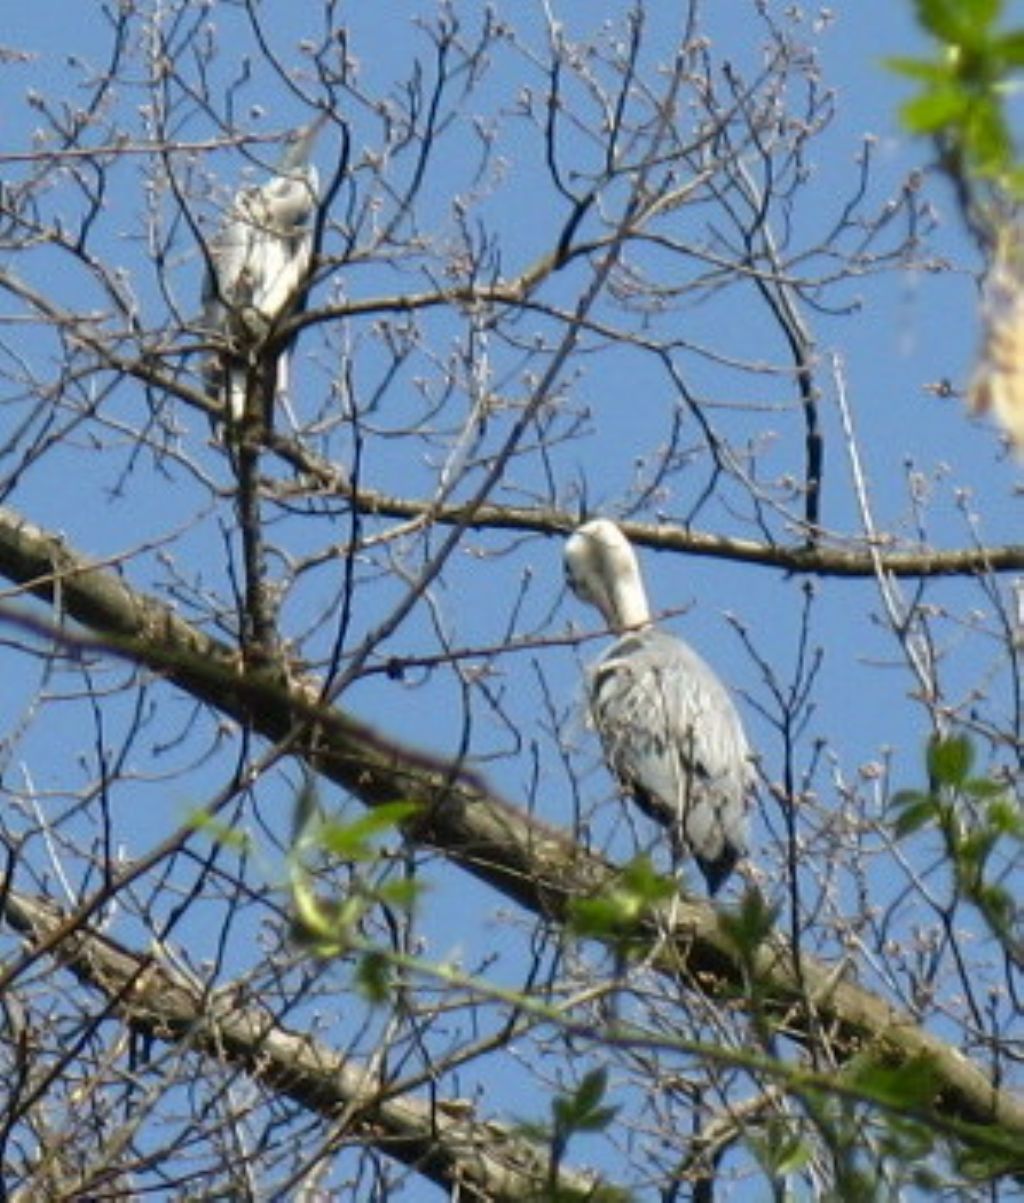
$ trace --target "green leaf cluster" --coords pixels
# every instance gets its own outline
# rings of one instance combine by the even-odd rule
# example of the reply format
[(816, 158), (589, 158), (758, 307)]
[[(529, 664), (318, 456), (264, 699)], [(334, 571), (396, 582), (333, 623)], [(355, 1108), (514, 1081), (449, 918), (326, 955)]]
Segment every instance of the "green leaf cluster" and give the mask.
[(976, 906), (996, 936), (1016, 961), (1024, 955), (1024, 947), (1018, 930), (1020, 917), (1014, 897), (1002, 885), (990, 880), (989, 867), (996, 848), (1006, 842), (1024, 851), (1024, 817), (1020, 806), (1003, 785), (990, 778), (974, 774), (975, 750), (967, 735), (931, 738), (925, 756), (929, 782), (928, 790), (903, 790), (891, 798), (892, 828), (897, 839), (904, 839), (921, 830), (933, 829), (941, 834), (958, 894)]
[[(534, 1195), (532, 1203), (580, 1203), (579, 1191), (568, 1190), (559, 1181), (559, 1169), (572, 1137), (577, 1134), (604, 1131), (613, 1121), (620, 1108), (605, 1104), (608, 1083), (606, 1069), (598, 1068), (585, 1073), (574, 1088), (556, 1095), (551, 1104), (551, 1119), (549, 1123), (522, 1122), (517, 1126), (520, 1133), (531, 1140), (546, 1144), (550, 1150), (550, 1169), (548, 1181), (543, 1191)], [(621, 1203), (629, 1197), (620, 1191), (606, 1191), (587, 1197)]]
[(575, 1088), (569, 1092), (557, 1095), (552, 1102), (553, 1130), (565, 1144), (574, 1133), (603, 1131), (611, 1123), (619, 1108), (603, 1105), (607, 1089), (607, 1070), (599, 1068), (586, 1073)]
[[(318, 957), (325, 959), (360, 953), (355, 982), (372, 1003), (385, 1002), (391, 989), (391, 964), (387, 957), (367, 944), (361, 934), (362, 919), (377, 904), (410, 912), (423, 887), (406, 877), (393, 877), (387, 872), (393, 860), (383, 857), (375, 841), (393, 832), (418, 811), (418, 805), (401, 801), (382, 805), (348, 822), (321, 819), (312, 786), (308, 782), (297, 796), (293, 824), (293, 840), (289, 860), (292, 940)], [(344, 863), (351, 871), (345, 897), (326, 897), (314, 887), (314, 876), (309, 864), (312, 858)]]
[(1004, 8), (1002, 0), (914, 0), (918, 24), (940, 44), (934, 57), (925, 59), (896, 57), (886, 60), (890, 69), (918, 82), (918, 92), (900, 108), (902, 123), (911, 133), (937, 137), (945, 152), (945, 167), (953, 173), (995, 182), (1014, 198), (1024, 198), (1024, 172), (1016, 162), (1017, 153), (1005, 107), (1007, 92), (1013, 84), (1013, 77), (1024, 69), (1024, 29), (999, 30)]
[(645, 920), (658, 905), (668, 900), (676, 891), (674, 881), (656, 872), (648, 857), (642, 856), (633, 859), (624, 868), (612, 887), (592, 897), (574, 900), (571, 904), (568, 925), (570, 931), (577, 935), (613, 942), (641, 933)]

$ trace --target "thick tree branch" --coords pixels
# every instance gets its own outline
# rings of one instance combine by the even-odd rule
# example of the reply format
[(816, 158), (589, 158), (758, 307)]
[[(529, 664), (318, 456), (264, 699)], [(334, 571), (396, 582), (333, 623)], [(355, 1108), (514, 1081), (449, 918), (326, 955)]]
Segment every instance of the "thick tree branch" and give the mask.
[[(0, 573), (40, 598), (59, 601), (62, 611), (93, 633), (93, 643), (146, 666), (276, 743), (284, 740), (312, 766), (370, 806), (401, 799), (416, 802), (421, 808), (409, 835), (429, 845), (526, 908), (555, 921), (565, 920), (571, 900), (607, 890), (616, 880), (616, 866), (579, 846), (567, 833), (543, 823), (499, 797), (458, 764), (404, 747), (339, 709), (321, 705), (317, 683), (284, 679), (268, 671), (243, 671), (229, 649), (191, 626), (156, 600), (134, 591), (114, 573), (94, 567), (59, 540), (3, 508), (0, 512)], [(997, 1086), (960, 1052), (922, 1029), (912, 1018), (828, 966), (796, 951), (779, 935), (765, 942), (749, 964), (737, 953), (710, 904), (685, 898), (673, 901), (649, 928), (660, 949), (653, 966), (688, 989), (693, 987), (731, 1007), (744, 1006), (751, 974), (758, 983), (757, 1004), (791, 1038), (802, 1042), (828, 1033), (833, 1052), (839, 1059), (868, 1050), (892, 1065), (927, 1060), (935, 1083), (934, 1109), (944, 1118), (982, 1125), (995, 1123), (1024, 1139), (1024, 1101)]]
[[(245, 1072), (311, 1111), (337, 1122), (340, 1115), (348, 1116), (350, 1133), (447, 1189), (460, 1188), (463, 1197), (483, 1203), (516, 1203), (541, 1191), (548, 1181), (549, 1164), (546, 1150), (521, 1139), (499, 1123), (477, 1120), (457, 1101), (390, 1096), (375, 1071), (351, 1062), (307, 1035), (288, 1031), (267, 1011), (244, 1002), (244, 992), (227, 986), (208, 993), (166, 964), (130, 950), (85, 925), (62, 939), (55, 955), (79, 980), (100, 993), (137, 1033), (197, 1049), (219, 1063), (241, 1066)], [(11, 925), (36, 942), (64, 927), (65, 919), (49, 902), (11, 891), (3, 899), (3, 914)], [(561, 1186), (583, 1198), (600, 1198), (599, 1181), (592, 1175), (561, 1169)]]

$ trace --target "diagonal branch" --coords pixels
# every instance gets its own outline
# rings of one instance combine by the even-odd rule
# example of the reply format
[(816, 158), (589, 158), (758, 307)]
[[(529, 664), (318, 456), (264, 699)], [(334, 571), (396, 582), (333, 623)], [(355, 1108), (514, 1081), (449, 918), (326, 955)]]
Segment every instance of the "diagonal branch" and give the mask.
[[(445, 1188), (460, 1188), (463, 1197), (483, 1203), (515, 1203), (538, 1194), (550, 1179), (547, 1151), (494, 1122), (475, 1119), (459, 1101), (390, 1096), (376, 1073), (349, 1060), (308, 1036), (287, 1030), (263, 1009), (239, 1004), (239, 994), (229, 985), (209, 994), (167, 965), (133, 951), (86, 926), (63, 938), (56, 954), (61, 963), (87, 986), (98, 991), (137, 1033), (190, 1047), (223, 1064), (241, 1066), (245, 1072), (311, 1111), (337, 1122), (347, 1116), (349, 1132)], [(66, 919), (49, 903), (11, 890), (2, 900), (6, 920), (31, 940), (46, 940)], [(601, 1198), (602, 1187), (595, 1175), (561, 1169), (559, 1185), (579, 1198)]]
[[(156, 600), (134, 590), (119, 577), (72, 552), (59, 538), (33, 526), (8, 509), (0, 509), (0, 573), (48, 602), (58, 598), (64, 611), (92, 633), (91, 644), (150, 668), (194, 696), (235, 717), (275, 744), (286, 739), (297, 756), (371, 807), (402, 798), (420, 804), (409, 837), (432, 847), (532, 912), (558, 922), (566, 919), (572, 901), (613, 887), (617, 867), (579, 846), (568, 833), (542, 822), (496, 795), (482, 780), (456, 763), (402, 746), (339, 708), (322, 705), (316, 682), (286, 679), (268, 670), (242, 670), (227, 646), (211, 639)], [(999, 1086), (957, 1049), (935, 1037), (881, 997), (845, 979), (835, 968), (794, 950), (782, 936), (772, 936), (746, 961), (719, 925), (715, 909), (708, 903), (681, 897), (650, 923), (650, 936), (661, 948), (652, 965), (686, 989), (699, 988), (728, 1006), (742, 1006), (751, 974), (758, 983), (758, 1004), (794, 1040), (807, 1041), (827, 1029), (837, 1056), (846, 1057), (869, 1050), (891, 1065), (927, 1061), (935, 1084), (934, 1109), (945, 1119), (984, 1125), (995, 1123), (1024, 1140), (1024, 1100)]]

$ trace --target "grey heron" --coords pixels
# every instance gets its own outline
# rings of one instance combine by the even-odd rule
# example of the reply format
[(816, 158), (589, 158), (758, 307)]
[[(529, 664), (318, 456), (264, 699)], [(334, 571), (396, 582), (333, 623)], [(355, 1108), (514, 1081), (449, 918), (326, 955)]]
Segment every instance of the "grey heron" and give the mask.
[(746, 821), (753, 779), (749, 748), (738, 713), (724, 685), (702, 658), (684, 641), (653, 624), (635, 552), (618, 525), (604, 518), (582, 524), (565, 543), (566, 582), (581, 600), (595, 606), (618, 638), (588, 671), (589, 710), (610, 769), (647, 815), (667, 828), (676, 860), (692, 853), (714, 895), (746, 848)]
[(310, 160), (314, 141), (327, 115), (323, 112), (312, 122), (292, 133), (271, 179), (262, 185), (242, 188), (235, 197), (223, 225), (211, 242), (203, 291), (203, 327), (223, 340), (225, 349), (210, 359), (206, 373), (208, 386), (220, 402), (227, 421), (237, 423), (245, 416), (250, 388), (256, 389), (267, 407), (286, 390), (288, 379), (288, 350), (282, 347), (275, 356), (276, 362), (259, 361), (263, 343), (280, 322), (303, 308), (313, 249), (312, 221), (319, 198), (319, 176)]

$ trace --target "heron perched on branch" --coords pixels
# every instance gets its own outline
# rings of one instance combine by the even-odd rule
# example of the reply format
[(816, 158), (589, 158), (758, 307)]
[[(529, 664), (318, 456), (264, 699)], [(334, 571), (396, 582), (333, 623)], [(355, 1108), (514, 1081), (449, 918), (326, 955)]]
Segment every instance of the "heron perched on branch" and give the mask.
[(565, 546), (566, 581), (580, 599), (596, 607), (618, 639), (588, 671), (589, 708), (610, 769), (647, 815), (667, 828), (676, 860), (692, 853), (713, 895), (729, 874), (746, 848), (746, 818), (754, 778), (749, 749), (737, 711), (726, 689), (705, 661), (685, 642), (653, 624), (635, 552), (616, 523), (600, 518), (578, 527)]
[(271, 179), (263, 185), (241, 189), (235, 197), (223, 226), (211, 242), (203, 291), (203, 327), (223, 340), (224, 346), (210, 360), (206, 372), (208, 385), (221, 403), (227, 421), (237, 423), (246, 415), (249, 393), (256, 391), (268, 422), (274, 399), (285, 393), (288, 381), (288, 348), (272, 346), (276, 326), (303, 308), (313, 253), (313, 219), (319, 199), (319, 176), (310, 160), (314, 142), (326, 117), (325, 113), (292, 134)]

